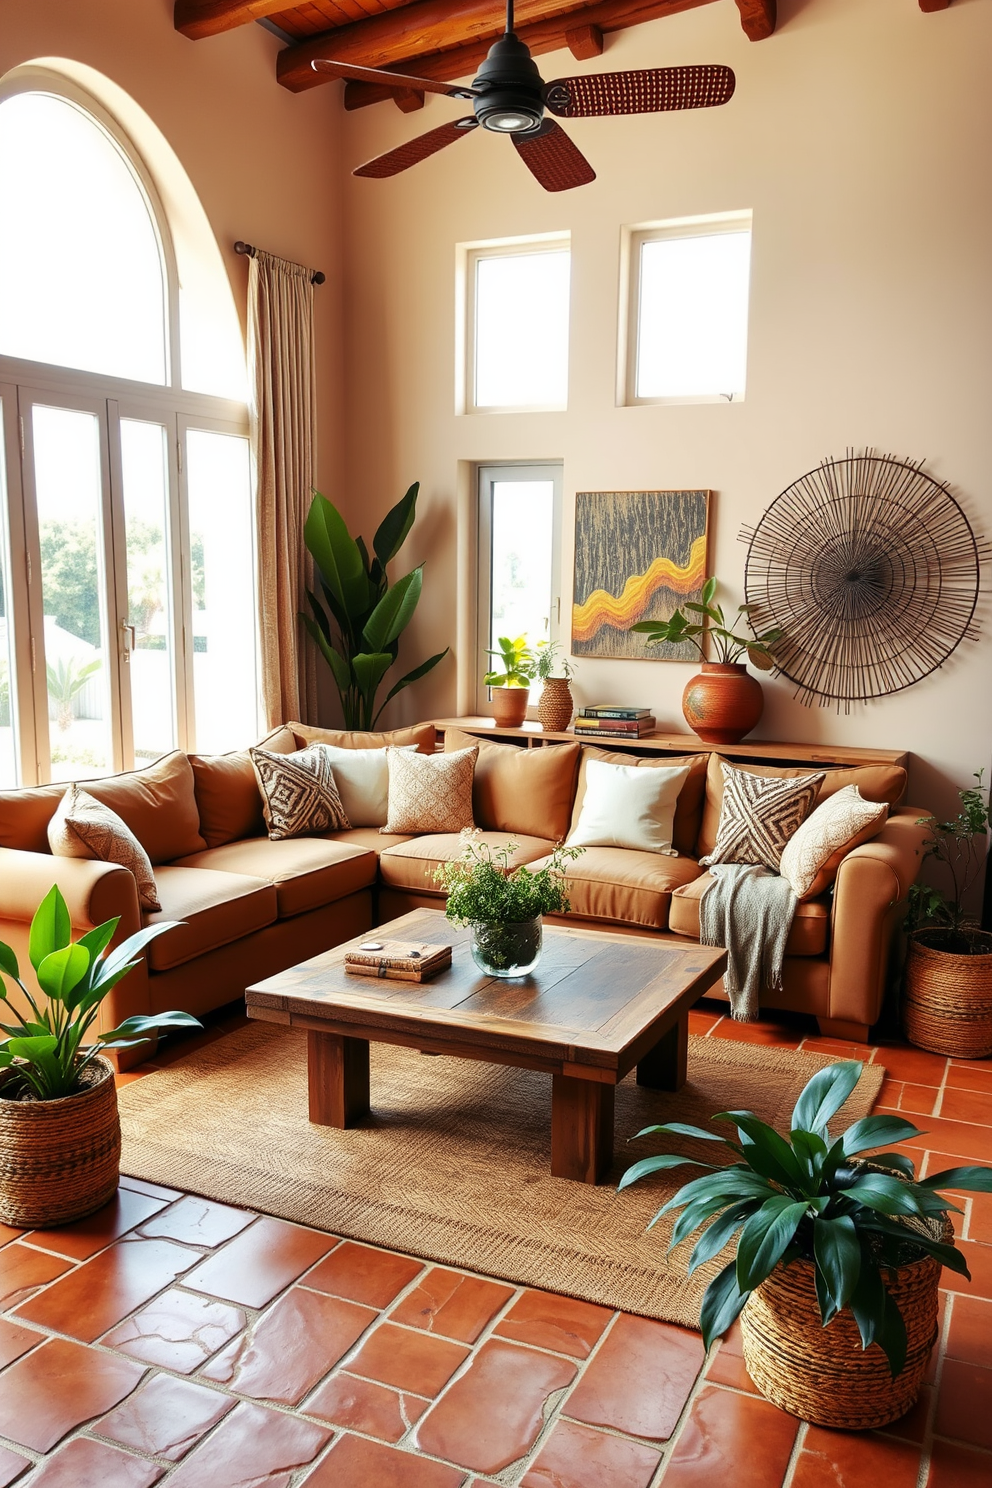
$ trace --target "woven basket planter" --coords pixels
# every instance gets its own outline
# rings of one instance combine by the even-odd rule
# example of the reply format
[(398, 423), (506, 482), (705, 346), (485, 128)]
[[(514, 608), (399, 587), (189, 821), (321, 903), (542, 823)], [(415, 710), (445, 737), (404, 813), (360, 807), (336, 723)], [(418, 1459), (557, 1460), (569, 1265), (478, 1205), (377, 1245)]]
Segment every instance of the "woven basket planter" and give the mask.
[(567, 729), (571, 720), (573, 711), (573, 700), (568, 679), (564, 678), (549, 678), (544, 681), (537, 709), (539, 720), (544, 730), (550, 732), (561, 732)]
[(992, 1053), (992, 934), (976, 931), (968, 932), (972, 942), (986, 946), (986, 951), (975, 954), (963, 954), (940, 949), (925, 942), (935, 932), (921, 931), (909, 936), (902, 1013), (905, 1036), (916, 1046), (937, 1053), (958, 1058), (984, 1058)]
[(87, 1089), (53, 1101), (2, 1099), (2, 1088), (10, 1074), (0, 1077), (0, 1221), (27, 1229), (67, 1223), (96, 1211), (112, 1198), (118, 1187), (121, 1142), (114, 1071), (109, 1061), (101, 1056), (92, 1063), (99, 1075)]

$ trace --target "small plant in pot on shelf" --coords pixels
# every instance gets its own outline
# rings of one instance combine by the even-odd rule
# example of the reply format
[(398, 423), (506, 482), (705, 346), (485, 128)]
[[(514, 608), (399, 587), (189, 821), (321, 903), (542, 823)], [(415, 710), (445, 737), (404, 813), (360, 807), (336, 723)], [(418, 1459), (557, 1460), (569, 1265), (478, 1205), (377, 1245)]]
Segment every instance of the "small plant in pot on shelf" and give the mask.
[(711, 1119), (736, 1127), (738, 1141), (677, 1122), (651, 1127), (638, 1135), (664, 1133), (725, 1144), (739, 1160), (723, 1167), (672, 1154), (648, 1157), (633, 1165), (621, 1179), (621, 1189), (650, 1174), (686, 1164), (711, 1170), (683, 1186), (658, 1213), (679, 1210), (670, 1249), (706, 1225), (690, 1257), (689, 1274), (732, 1244), (735, 1255), (708, 1284), (699, 1320), (707, 1349), (741, 1315), (745, 1364), (754, 1383), (772, 1402), (812, 1423), (848, 1429), (875, 1428), (903, 1416), (917, 1398), (937, 1331), (938, 1284), (941, 1266), (969, 1276), (964, 1257), (954, 1246), (947, 1213), (960, 1211), (939, 1189), (992, 1192), (992, 1168), (960, 1166), (916, 1180), (912, 1162), (901, 1154), (860, 1155), (922, 1134), (910, 1123), (888, 1114), (865, 1117), (831, 1139), (827, 1126), (856, 1086), (864, 1065), (854, 1061), (831, 1064), (814, 1075), (798, 1098), (787, 1139), (746, 1110), (722, 1112)]
[[(183, 1011), (131, 1016), (110, 1032), (91, 1033), (108, 992), (136, 966), (143, 947), (174, 924), (170, 921), (144, 929), (107, 951), (119, 922), (115, 917), (72, 942), (69, 912), (57, 886), (53, 886), (36, 912), (30, 929), (29, 955), (41, 992), (37, 997), (22, 980), (16, 954), (0, 941), (0, 1031), (0, 1220), (25, 1227), (60, 1225), (94, 1212), (113, 1197), (119, 1178), (120, 1135), (113, 1067), (102, 1051), (133, 1047), (170, 1028), (200, 1028), (198, 1020)], [(24, 1001), (24, 1013), (9, 999), (5, 978), (16, 984)]]
[(480, 970), (498, 977), (524, 976), (534, 969), (540, 957), (543, 936), (542, 915), (569, 912), (565, 863), (580, 856), (583, 849), (558, 846), (543, 866), (532, 870), (525, 865), (512, 868), (512, 857), (519, 844), (510, 840), (498, 848), (480, 840), (478, 831), (465, 829), (465, 849), (459, 858), (438, 865), (431, 876), (447, 893), (446, 916), (453, 924), (472, 927), (471, 954)]
[[(728, 624), (722, 607), (714, 603), (718, 582), (712, 575), (703, 584), (700, 602), (688, 601), (666, 621), (641, 620), (630, 628), (647, 636), (647, 644), (692, 644), (701, 652), (702, 672), (688, 681), (681, 704), (688, 725), (703, 741), (718, 744), (737, 743), (755, 727), (762, 716), (764, 700), (761, 685), (748, 672), (743, 657), (759, 670), (770, 671), (774, 665), (773, 648), (784, 632), (776, 627), (758, 634), (738, 635), (738, 628), (747, 618), (750, 606), (740, 605), (732, 622)], [(708, 634), (718, 655), (716, 661), (705, 660), (704, 640)]]
[(559, 732), (567, 729), (572, 717), (574, 705), (569, 683), (574, 673), (574, 669), (568, 659), (559, 655), (561, 647), (558, 641), (545, 641), (538, 644), (536, 651), (535, 675), (542, 683), (542, 689), (537, 708), (538, 716), (544, 731)]
[(484, 676), (484, 685), (490, 688), (495, 724), (504, 727), (519, 727), (525, 719), (529, 695), (529, 687), (537, 668), (537, 661), (524, 635), (515, 638), (498, 637), (498, 650), (488, 650), (488, 655), (498, 658), (500, 664)]
[(947, 891), (917, 882), (910, 889), (906, 927), (909, 932), (902, 1014), (905, 1034), (917, 1046), (957, 1058), (980, 1058), (992, 1054), (992, 934), (979, 928), (968, 907), (971, 894), (978, 886), (989, 857), (989, 794), (983, 784), (984, 771), (975, 772), (976, 786), (959, 791), (961, 811), (943, 823), (932, 817), (921, 821), (931, 829), (924, 856), (941, 865)]

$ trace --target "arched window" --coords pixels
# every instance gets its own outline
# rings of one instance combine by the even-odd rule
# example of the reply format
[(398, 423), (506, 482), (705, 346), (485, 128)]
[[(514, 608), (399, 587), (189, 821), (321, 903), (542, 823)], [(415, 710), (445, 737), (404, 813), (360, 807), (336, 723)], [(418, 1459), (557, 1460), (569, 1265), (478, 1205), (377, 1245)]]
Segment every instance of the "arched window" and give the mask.
[[(181, 305), (175, 248), (155, 176), (112, 114), (71, 81), (21, 68), (0, 84), (0, 198), (10, 205), (0, 237), (0, 409), (5, 437), (0, 450), (0, 785), (92, 776), (144, 763), (174, 747), (216, 750), (250, 743), (258, 724), (252, 503), (245, 405), (201, 390), (243, 384), (243, 348), (228, 341), (217, 354), (215, 326), (196, 322), (220, 259), (193, 190), (174, 156), (160, 163), (201, 217), (200, 254), (187, 233), (188, 278), (200, 291)], [(190, 344), (191, 389), (184, 387), (182, 338)]]

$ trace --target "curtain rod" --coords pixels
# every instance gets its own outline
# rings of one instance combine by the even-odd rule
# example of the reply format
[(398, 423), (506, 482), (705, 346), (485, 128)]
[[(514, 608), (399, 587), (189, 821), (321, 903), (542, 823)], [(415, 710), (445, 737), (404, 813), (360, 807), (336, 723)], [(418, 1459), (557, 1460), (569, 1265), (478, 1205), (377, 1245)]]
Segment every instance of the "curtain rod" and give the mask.
[[(239, 240), (234, 243), (234, 249), (237, 254), (254, 258), (257, 250), (254, 245)], [(311, 284), (320, 285), (325, 282), (326, 277), (324, 273), (320, 271), (313, 271), (311, 275)]]

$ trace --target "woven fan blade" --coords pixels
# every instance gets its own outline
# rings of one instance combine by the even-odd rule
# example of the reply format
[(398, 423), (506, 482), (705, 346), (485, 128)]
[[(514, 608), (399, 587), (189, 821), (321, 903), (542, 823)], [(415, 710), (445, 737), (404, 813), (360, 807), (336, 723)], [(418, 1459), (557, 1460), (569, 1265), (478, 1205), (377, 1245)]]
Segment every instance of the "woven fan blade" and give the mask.
[(466, 135), (477, 127), (477, 121), (471, 117), (445, 124), (423, 134), (368, 162), (355, 170), (353, 176), (380, 179), (393, 176), (413, 166)]
[(732, 69), (722, 65), (700, 65), (596, 74), (554, 80), (546, 88), (546, 107), (558, 117), (575, 118), (633, 114), (718, 106), (727, 103), (734, 93), (736, 79)]
[(544, 119), (539, 133), (527, 136), (513, 135), (513, 141), (519, 155), (540, 184), (549, 192), (564, 191), (596, 180), (595, 173), (585, 158), (561, 128), (553, 120)]
[(330, 59), (316, 59), (311, 64), (312, 69), (317, 72), (337, 77), (402, 89), (436, 93), (451, 97), (467, 99), (475, 96), (475, 90), (469, 87), (412, 76), (340, 62)]

